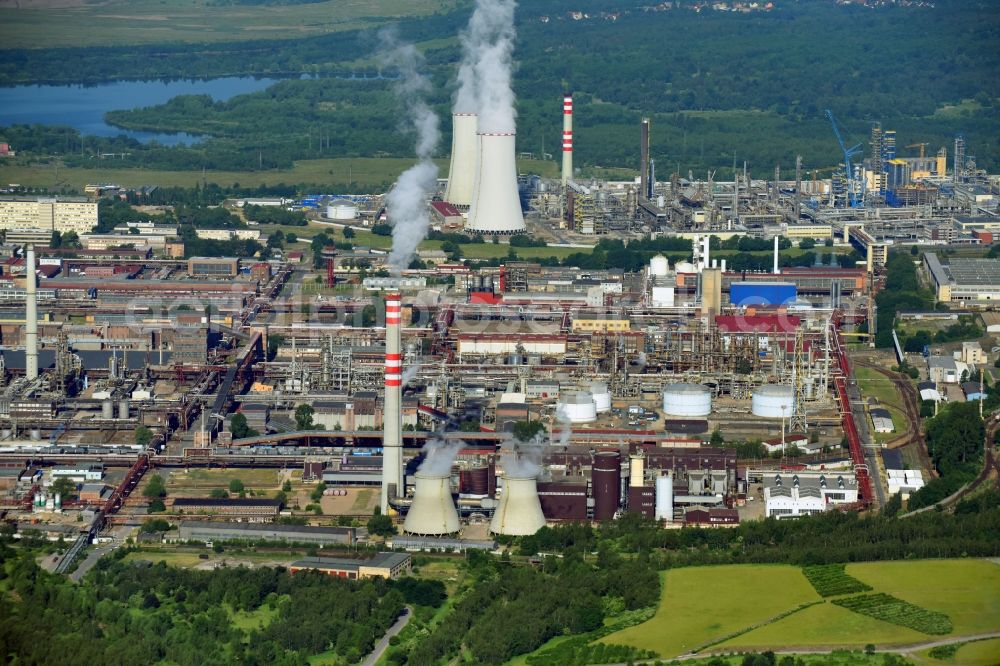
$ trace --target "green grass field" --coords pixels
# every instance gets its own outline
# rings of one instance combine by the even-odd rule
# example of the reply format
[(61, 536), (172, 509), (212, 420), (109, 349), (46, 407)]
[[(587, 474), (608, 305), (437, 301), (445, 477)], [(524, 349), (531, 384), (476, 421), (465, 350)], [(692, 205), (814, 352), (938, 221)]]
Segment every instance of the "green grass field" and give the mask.
[[(243, 186), (308, 183), (314, 184), (354, 182), (363, 187), (375, 187), (385, 182), (393, 182), (401, 172), (410, 167), (415, 161), (410, 158), (341, 157), (337, 158), (296, 161), (292, 169), (256, 171), (209, 171), (204, 174), (199, 170), (171, 171), (118, 167), (111, 161), (88, 168), (68, 168), (58, 164), (0, 165), (0, 184), (16, 183), (23, 186), (57, 190), (67, 188), (82, 192), (85, 184), (112, 182), (127, 188), (148, 185), (193, 187), (205, 181), (225, 186), (237, 183)], [(535, 160), (518, 160), (520, 172), (553, 176), (558, 172), (555, 162)], [(447, 159), (436, 160), (443, 172), (447, 176)]]
[(673, 657), (690, 651), (752, 625), (764, 622), (801, 604), (821, 599), (797, 567), (784, 565), (728, 565), (724, 566), (672, 569), (662, 574), (663, 592), (658, 612), (652, 620), (610, 635), (601, 640), (607, 643), (623, 644), (655, 651), (664, 657)]
[[(657, 615), (650, 621), (605, 637), (604, 641), (655, 650), (664, 658), (674, 657), (760, 624), (753, 629), (713, 646), (712, 650), (823, 648), (862, 648), (867, 644), (900, 646), (933, 640), (930, 635), (856, 613), (826, 601), (769, 621), (808, 602), (822, 601), (798, 567), (775, 565), (729, 565), (668, 570), (663, 576), (664, 590)], [(954, 628), (948, 636), (974, 635), (1000, 630), (1000, 565), (986, 560), (925, 560), (848, 564), (845, 573), (872, 587), (875, 592), (888, 594), (932, 612), (947, 614)]]
[(909, 422), (902, 408), (902, 398), (894, 385), (889, 378), (873, 369), (856, 365), (854, 372), (859, 388), (865, 397), (875, 397), (881, 403), (880, 407), (887, 409), (890, 413), (895, 429), (893, 433), (874, 433), (876, 441), (887, 441), (897, 437), (908, 429)]
[(169, 495), (184, 495), (207, 496), (213, 488), (228, 488), (231, 480), (238, 479), (243, 482), (246, 489), (271, 495), (281, 487), (282, 481), (281, 472), (277, 470), (261, 469), (236, 469), (232, 470), (210, 469), (192, 469), (172, 472), (165, 480)]
[(74, 0), (62, 0), (58, 2), (31, 3), (32, 7), (15, 7), (6, 3), (0, 10), (0, 24), (4, 25), (4, 48), (20, 48), (98, 46), (176, 42), (189, 43), (239, 41), (262, 39), (293, 39), (378, 24), (395, 17), (425, 15), (453, 4), (440, 0), (330, 0), (326, 2), (251, 6), (235, 4), (227, 6), (203, 0), (116, 0), (97, 3)]
[(1000, 662), (1000, 638), (970, 642), (959, 645), (952, 656), (944, 658), (937, 658), (931, 655), (931, 650), (924, 650), (911, 656), (917, 664), (931, 666), (997, 666)]

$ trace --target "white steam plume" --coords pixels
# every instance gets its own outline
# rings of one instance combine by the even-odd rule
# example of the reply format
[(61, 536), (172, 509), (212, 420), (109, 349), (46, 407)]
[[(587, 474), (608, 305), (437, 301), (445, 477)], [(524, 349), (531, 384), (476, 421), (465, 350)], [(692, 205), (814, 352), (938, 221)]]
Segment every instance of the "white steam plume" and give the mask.
[(422, 450), (425, 456), (417, 471), (430, 476), (441, 476), (450, 474), (452, 463), (459, 452), (466, 444), (460, 440), (451, 440), (431, 439), (424, 446)]
[(457, 77), (459, 85), (452, 110), (457, 113), (479, 113), (479, 132), (513, 132), (515, 128), (514, 96), (511, 85), (512, 55), (515, 35), (514, 14), (516, 4), (515, 0), (476, 0), (474, 11), (466, 29), (460, 36), (462, 47), (462, 58)]
[(421, 364), (417, 363), (405, 369), (401, 378), (401, 385), (406, 386), (416, 378), (421, 368)]
[(430, 88), (430, 82), (419, 70), (424, 61), (422, 54), (411, 44), (397, 44), (391, 31), (383, 31), (381, 35), (385, 50), (380, 57), (381, 64), (398, 68), (399, 77), (394, 87), (395, 93), (404, 103), (407, 114), (407, 129), (416, 133), (416, 155), (419, 162), (403, 172), (386, 198), (389, 218), (393, 225), (393, 242), (389, 257), (389, 264), (393, 273), (398, 274), (409, 265), (420, 243), (427, 235), (430, 224), (426, 201), (435, 189), (438, 167), (431, 159), (439, 140), (438, 118), (423, 98)]
[(558, 406), (555, 412), (555, 416), (560, 426), (558, 445), (563, 446), (568, 446), (572, 431), (572, 423), (567, 414), (564, 406)]
[(537, 477), (541, 469), (543, 451), (545, 447), (544, 436), (540, 433), (526, 443), (515, 439), (508, 441), (500, 451), (500, 463), (505, 476), (517, 478)]

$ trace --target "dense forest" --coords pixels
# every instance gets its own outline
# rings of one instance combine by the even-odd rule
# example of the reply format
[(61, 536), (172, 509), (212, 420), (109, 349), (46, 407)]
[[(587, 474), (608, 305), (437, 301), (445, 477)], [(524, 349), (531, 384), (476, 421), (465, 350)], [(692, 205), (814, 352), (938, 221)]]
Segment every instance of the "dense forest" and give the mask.
[[(773, 11), (747, 14), (679, 9), (658, 12), (635, 0), (554, 0), (543, 5), (523, 4), (519, 10), (515, 81), (519, 118), (519, 151), (554, 153), (559, 135), (561, 92), (576, 91), (575, 143), (578, 166), (637, 167), (638, 119), (645, 115), (653, 117), (652, 152), (662, 174), (719, 168), (723, 177), (735, 154), (756, 169), (791, 168), (796, 153), (802, 153), (806, 169), (834, 167), (840, 157), (822, 109), (832, 108), (856, 142), (865, 140), (872, 121), (898, 131), (899, 145), (927, 141), (931, 147), (950, 146), (955, 132), (964, 132), (980, 166), (996, 166), (1000, 157), (1000, 87), (994, 74), (1000, 62), (1000, 15), (972, 2), (943, 2), (936, 6), (865, 8), (816, 0), (778, 4)], [(0, 51), (0, 83), (53, 82), (236, 75), (291, 76), (263, 91), (217, 103), (206, 96), (183, 96), (157, 107), (113, 112), (108, 119), (127, 128), (209, 134), (209, 142), (191, 148), (129, 145), (125, 164), (160, 168), (253, 169), (285, 167), (298, 158), (387, 154), (408, 156), (412, 146), (400, 130), (389, 78), (354, 78), (393, 74), (375, 69), (376, 40), (371, 32), (361, 30), (299, 40), (205, 45), (162, 45), (77, 49)], [(469, 18), (466, 7), (399, 23), (402, 37), (424, 44), (435, 87), (432, 103), (446, 121), (459, 49), (455, 36)], [(87, 154), (93, 141), (70, 136), (38, 142), (25, 135), (43, 130), (4, 130), (18, 139), (11, 142), (30, 152), (41, 147), (71, 155)], [(949, 47), (935, 50), (931, 59), (921, 34)], [(587, 19), (569, 20), (568, 11), (590, 11)], [(449, 123), (445, 122), (440, 154), (447, 152)]]

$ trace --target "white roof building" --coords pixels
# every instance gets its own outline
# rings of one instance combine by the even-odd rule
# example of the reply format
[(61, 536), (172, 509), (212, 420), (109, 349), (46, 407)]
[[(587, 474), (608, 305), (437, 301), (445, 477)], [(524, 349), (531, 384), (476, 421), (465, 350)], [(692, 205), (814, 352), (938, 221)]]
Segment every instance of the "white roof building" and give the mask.
[(763, 479), (766, 517), (788, 518), (826, 511), (833, 504), (855, 503), (858, 499), (858, 490), (857, 481), (853, 474), (847, 473), (819, 472), (803, 472), (789, 473), (767, 473)]

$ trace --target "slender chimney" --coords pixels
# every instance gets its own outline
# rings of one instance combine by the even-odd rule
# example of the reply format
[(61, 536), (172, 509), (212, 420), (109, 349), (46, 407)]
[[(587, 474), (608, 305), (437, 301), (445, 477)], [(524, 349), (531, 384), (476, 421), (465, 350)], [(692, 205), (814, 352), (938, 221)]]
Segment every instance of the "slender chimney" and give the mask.
[(35, 380), (38, 376), (37, 292), (35, 254), (33, 245), (28, 244), (26, 254), (26, 312), (25, 335), (26, 363), (26, 378)]
[(644, 117), (641, 122), (641, 147), (640, 182), (640, 200), (648, 200), (649, 178), (649, 154), (650, 132), (650, 120)]
[(777, 275), (780, 274), (779, 261), (779, 236), (776, 235), (774, 238), (773, 259), (773, 274)]
[(565, 186), (569, 180), (573, 180), (573, 133), (572, 129), (573, 117), (573, 101), (571, 93), (565, 93), (563, 101), (563, 113), (562, 162), (562, 185)]
[(401, 344), (400, 334), (401, 318), (401, 297), (397, 292), (386, 295), (386, 345), (385, 368), (385, 390), (383, 424), (383, 461), (381, 503), (383, 514), (387, 513), (390, 496), (402, 496), (404, 489), (403, 482), (401, 427)]

